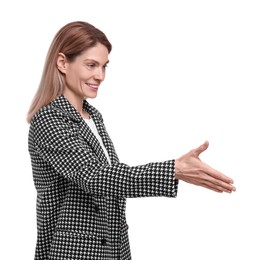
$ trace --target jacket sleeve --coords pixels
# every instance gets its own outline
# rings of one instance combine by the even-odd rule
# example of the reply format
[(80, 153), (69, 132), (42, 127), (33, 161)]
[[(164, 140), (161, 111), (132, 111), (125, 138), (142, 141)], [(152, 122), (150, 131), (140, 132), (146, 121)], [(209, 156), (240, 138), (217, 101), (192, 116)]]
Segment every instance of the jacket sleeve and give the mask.
[(33, 140), (29, 140), (33, 145), (34, 152), (53, 168), (58, 175), (62, 175), (69, 180), (73, 182), (88, 193), (102, 196), (127, 197), (150, 197), (155, 196), (172, 197), (176, 197), (177, 193), (178, 181), (175, 177), (175, 160), (170, 160), (162, 162), (157, 162), (131, 167), (123, 163), (118, 163), (111, 165), (102, 163), (86, 142), (83, 143), (79, 135), (78, 128), (72, 125), (76, 124), (71, 121), (63, 114), (51, 109), (45, 109), (36, 114), (31, 123), (30, 130), (30, 135)]

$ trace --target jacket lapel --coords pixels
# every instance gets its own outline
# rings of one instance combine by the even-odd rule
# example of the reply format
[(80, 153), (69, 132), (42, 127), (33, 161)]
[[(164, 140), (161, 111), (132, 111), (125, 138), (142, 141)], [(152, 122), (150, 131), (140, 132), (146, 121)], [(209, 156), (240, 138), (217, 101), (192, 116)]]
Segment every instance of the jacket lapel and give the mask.
[(80, 133), (84, 139), (93, 149), (95, 153), (101, 162), (108, 163), (108, 161), (104, 152), (100, 144), (100, 143), (90, 128), (84, 120), (83, 119), (80, 125)]
[(109, 136), (104, 125), (102, 116), (98, 111), (97, 109), (92, 106), (85, 100), (84, 103), (83, 108), (89, 113), (95, 124), (98, 132), (102, 139), (104, 145), (108, 153), (112, 164), (117, 163), (119, 160), (113, 145), (112, 141)]
[[(80, 114), (70, 103), (62, 94), (52, 102), (52, 105), (59, 109), (68, 116), (77, 124), (79, 128), (79, 132), (83, 138), (92, 148), (95, 153), (101, 162), (109, 164), (104, 152), (98, 140)], [(98, 131), (101, 137), (105, 147), (107, 149), (111, 162), (114, 163), (118, 161), (118, 158), (116, 154), (112, 143), (110, 138), (107, 133), (100, 113), (85, 100), (84, 101), (83, 108), (88, 112), (94, 121)]]

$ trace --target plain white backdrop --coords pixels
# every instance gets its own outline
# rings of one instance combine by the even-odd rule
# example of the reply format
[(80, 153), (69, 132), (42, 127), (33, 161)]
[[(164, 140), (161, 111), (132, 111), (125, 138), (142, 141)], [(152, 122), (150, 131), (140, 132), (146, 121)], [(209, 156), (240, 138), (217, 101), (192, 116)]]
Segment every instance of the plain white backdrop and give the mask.
[(147, 198), (127, 199), (127, 217), (133, 260), (180, 260), (261, 259), (260, 244), (261, 225), (260, 200), (260, 148), (261, 144), (260, 131), (261, 41), (261, 12), (260, 1), (226, 0), (212, 1), (208, 0), (158, 1), (83, 0), (67, 1), (2, 1), (0, 5), (1, 95), (0, 111), (1, 115), (1, 169), (0, 200), (1, 204), (0, 225), (1, 246), (0, 260), (33, 260), (36, 238), (36, 219), (35, 212), (36, 192), (34, 188), (29, 155), (27, 149), (28, 126), (25, 120), (26, 113), (39, 82), (46, 54), (54, 35), (61, 26), (75, 20), (83, 20), (91, 23), (105, 32), (113, 46), (106, 78), (95, 100), (90, 100), (102, 113), (109, 133), (115, 145), (121, 161), (133, 165), (176, 158), (209, 139), (210, 147), (200, 158), (208, 164), (234, 179), (237, 192), (230, 194), (219, 194), (184, 183), (180, 183), (178, 197), (174, 199), (160, 198)]

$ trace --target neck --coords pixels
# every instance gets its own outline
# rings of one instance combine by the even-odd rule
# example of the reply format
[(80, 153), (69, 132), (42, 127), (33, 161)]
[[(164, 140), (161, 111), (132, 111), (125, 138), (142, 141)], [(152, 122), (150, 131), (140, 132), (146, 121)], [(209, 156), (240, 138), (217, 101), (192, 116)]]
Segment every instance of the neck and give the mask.
[(81, 97), (80, 97), (73, 95), (69, 95), (71, 94), (67, 91), (64, 91), (63, 95), (64, 95), (75, 109), (80, 113), (83, 118), (87, 118), (88, 119), (90, 118), (88, 112), (84, 110), (83, 109), (83, 103), (84, 99)]

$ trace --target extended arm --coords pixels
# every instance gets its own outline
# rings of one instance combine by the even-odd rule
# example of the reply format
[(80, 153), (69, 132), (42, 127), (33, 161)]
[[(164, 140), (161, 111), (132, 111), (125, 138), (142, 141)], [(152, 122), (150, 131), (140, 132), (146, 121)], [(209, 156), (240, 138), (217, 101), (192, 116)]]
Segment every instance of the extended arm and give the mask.
[(64, 114), (50, 109), (48, 109), (39, 113), (34, 119), (31, 125), (29, 140), (31, 157), (38, 162), (32, 165), (47, 165), (49, 171), (47, 177), (45, 171), (39, 172), (40, 178), (45, 180), (50, 176), (54, 179), (48, 182), (50, 186), (60, 175), (74, 183), (88, 193), (103, 196), (126, 197), (142, 197), (155, 196), (176, 197), (178, 182), (175, 178), (175, 161), (171, 160), (160, 162), (156, 162), (138, 166), (131, 167), (123, 163), (118, 162), (111, 165), (105, 163), (101, 161), (93, 150), (88, 141), (84, 140), (80, 132), (80, 125), (73, 126), (74, 123)]

